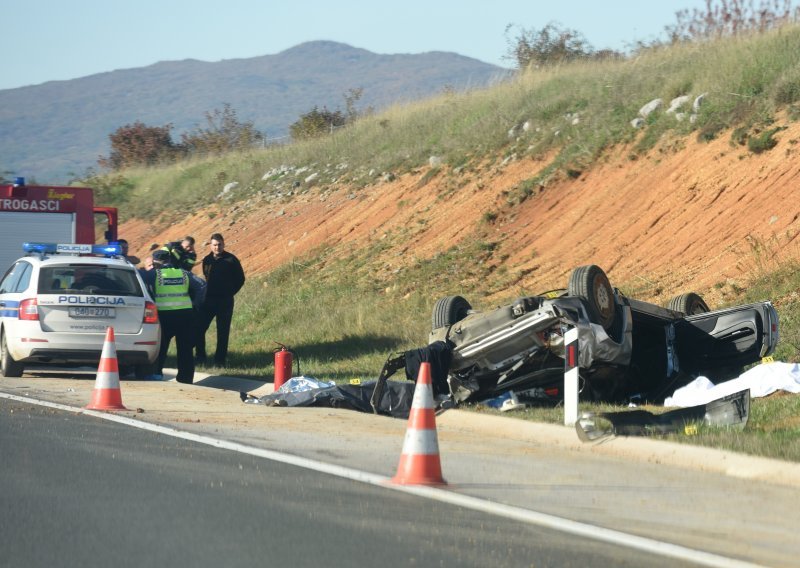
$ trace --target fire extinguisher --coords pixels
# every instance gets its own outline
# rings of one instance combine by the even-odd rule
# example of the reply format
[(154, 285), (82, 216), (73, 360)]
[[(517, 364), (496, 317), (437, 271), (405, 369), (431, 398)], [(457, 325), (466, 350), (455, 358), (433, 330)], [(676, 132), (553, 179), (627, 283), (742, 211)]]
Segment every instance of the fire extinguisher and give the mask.
[[(276, 342), (280, 348), (275, 350), (274, 357), (274, 377), (273, 386), (275, 390), (279, 389), (292, 375), (293, 357), (293, 353), (286, 345)], [(298, 374), (299, 372), (299, 360), (298, 362)]]

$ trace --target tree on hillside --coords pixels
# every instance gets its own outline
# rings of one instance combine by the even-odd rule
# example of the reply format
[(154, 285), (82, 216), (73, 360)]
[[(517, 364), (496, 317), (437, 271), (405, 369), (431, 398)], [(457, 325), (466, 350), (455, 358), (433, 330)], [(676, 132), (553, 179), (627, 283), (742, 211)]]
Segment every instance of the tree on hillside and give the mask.
[(112, 205), (119, 206), (126, 202), (130, 197), (134, 186), (133, 182), (120, 173), (106, 174), (100, 174), (92, 169), (88, 169), (84, 176), (74, 180), (79, 185), (93, 188), (95, 202), (107, 205)]
[(676, 13), (677, 24), (664, 28), (671, 42), (703, 40), (738, 35), (746, 33), (761, 33), (800, 20), (800, 7), (792, 7), (792, 0), (762, 0), (756, 5), (754, 0), (706, 0), (704, 9), (682, 10)]
[(168, 160), (172, 160), (181, 153), (181, 148), (172, 142), (171, 135), (172, 125), (168, 124), (164, 126), (149, 126), (137, 120), (135, 123), (122, 126), (109, 135), (111, 146), (111, 151), (108, 157), (99, 156), (98, 163), (101, 167), (117, 170), (134, 166), (150, 166)]
[(560, 27), (559, 24), (551, 22), (539, 30), (531, 30), (521, 29), (515, 37), (509, 39), (508, 34), (513, 26), (509, 25), (506, 29), (506, 34), (509, 45), (509, 51), (505, 57), (514, 61), (517, 67), (522, 70), (532, 67), (559, 64), (579, 59), (592, 57), (594, 53), (593, 48), (581, 33), (575, 30)]
[(346, 122), (351, 123), (355, 121), (360, 117), (372, 114), (374, 112), (374, 108), (370, 106), (363, 110), (358, 110), (356, 105), (361, 99), (363, 95), (363, 88), (359, 87), (360, 88), (351, 88), (342, 95), (345, 101), (346, 113)]
[(295, 140), (300, 140), (312, 138), (332, 132), (336, 128), (346, 125), (346, 117), (340, 110), (330, 111), (324, 106), (321, 110), (316, 106), (310, 111), (301, 115), (299, 120), (289, 126), (291, 138)]
[(248, 149), (263, 141), (263, 135), (257, 131), (252, 121), (243, 122), (239, 120), (236, 110), (231, 107), (229, 103), (225, 103), (222, 110), (216, 109), (212, 112), (205, 113), (207, 127), (203, 128), (198, 127), (193, 131), (182, 134), (182, 143), (188, 153), (203, 155), (218, 155), (231, 151)]
[(340, 110), (331, 111), (324, 107), (320, 110), (317, 105), (310, 111), (301, 115), (299, 119), (289, 127), (291, 138), (295, 140), (301, 140), (315, 137), (333, 132), (337, 128), (354, 122), (361, 117), (372, 113), (374, 109), (370, 107), (363, 111), (357, 110), (357, 105), (363, 94), (363, 88), (352, 88), (343, 94), (346, 109), (344, 113)]

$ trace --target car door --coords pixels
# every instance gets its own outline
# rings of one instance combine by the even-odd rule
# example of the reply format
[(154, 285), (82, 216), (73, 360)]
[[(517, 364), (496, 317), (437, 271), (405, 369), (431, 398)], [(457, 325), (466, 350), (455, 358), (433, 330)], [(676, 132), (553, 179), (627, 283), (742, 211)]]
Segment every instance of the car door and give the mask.
[(754, 303), (688, 316), (675, 322), (676, 346), (681, 370), (694, 375), (704, 375), (713, 380), (724, 380), (738, 375), (744, 366), (758, 361), (763, 357), (773, 352), (778, 336), (778, 321), (776, 313), (770, 302)]

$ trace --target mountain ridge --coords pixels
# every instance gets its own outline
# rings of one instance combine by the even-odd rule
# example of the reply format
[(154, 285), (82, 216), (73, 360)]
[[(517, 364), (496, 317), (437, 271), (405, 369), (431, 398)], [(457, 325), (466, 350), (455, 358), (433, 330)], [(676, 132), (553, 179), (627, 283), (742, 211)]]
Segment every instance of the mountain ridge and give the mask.
[(98, 156), (109, 154), (108, 135), (121, 126), (139, 121), (152, 126), (174, 125), (173, 136), (205, 124), (205, 114), (230, 103), (242, 121), (250, 121), (268, 138), (286, 137), (289, 125), (315, 106), (334, 109), (343, 106), (343, 96), (350, 88), (364, 89), (358, 108), (380, 108), (429, 96), (446, 88), (461, 89), (489, 84), (507, 72), (502, 68), (450, 52), (428, 52), (420, 54), (377, 54), (341, 43), (322, 40), (296, 45), (277, 54), (209, 62), (193, 59), (157, 62), (145, 67), (108, 71), (76, 79), (55, 81), (0, 91), (0, 168), (42, 183), (63, 183), (69, 177), (83, 175), (87, 168), (95, 167)]

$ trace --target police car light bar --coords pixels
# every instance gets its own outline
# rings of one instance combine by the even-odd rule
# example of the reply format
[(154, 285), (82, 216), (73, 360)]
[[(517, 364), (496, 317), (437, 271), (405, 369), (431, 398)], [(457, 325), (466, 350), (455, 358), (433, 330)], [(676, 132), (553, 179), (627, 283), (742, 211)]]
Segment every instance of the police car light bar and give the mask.
[(56, 253), (55, 244), (45, 243), (34, 243), (24, 242), (23, 245), (23, 251), (26, 253)]
[(102, 254), (106, 256), (122, 256), (122, 246), (116, 243), (112, 244), (111, 243), (104, 245), (92, 245), (92, 250), (93, 254)]
[(122, 256), (122, 251), (121, 246), (117, 244), (97, 245), (70, 243), (31, 243), (27, 242), (23, 244), (23, 252), (28, 253), (51, 254), (89, 254), (110, 256)]

